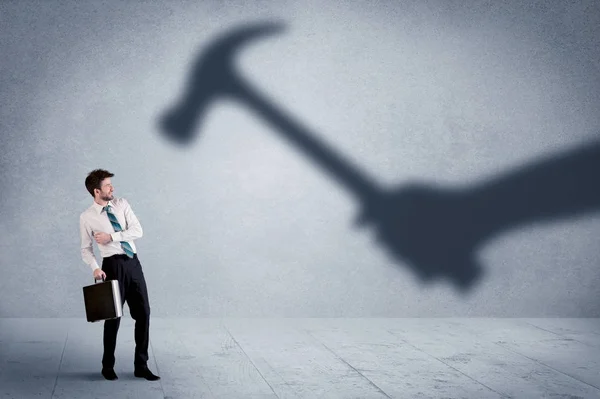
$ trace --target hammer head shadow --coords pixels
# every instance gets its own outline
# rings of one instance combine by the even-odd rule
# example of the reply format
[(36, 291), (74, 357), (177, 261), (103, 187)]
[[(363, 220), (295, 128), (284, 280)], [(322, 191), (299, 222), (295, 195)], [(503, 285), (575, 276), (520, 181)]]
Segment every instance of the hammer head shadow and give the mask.
[(169, 139), (179, 144), (187, 144), (194, 138), (199, 123), (208, 107), (220, 97), (224, 96), (235, 97), (242, 86), (241, 78), (235, 69), (234, 62), (235, 57), (247, 42), (268, 35), (281, 31), (283, 27), (282, 23), (272, 22), (244, 26), (229, 32), (218, 38), (200, 53), (193, 66), (184, 92), (177, 103), (166, 113), (160, 117), (159, 124), (161, 132)]

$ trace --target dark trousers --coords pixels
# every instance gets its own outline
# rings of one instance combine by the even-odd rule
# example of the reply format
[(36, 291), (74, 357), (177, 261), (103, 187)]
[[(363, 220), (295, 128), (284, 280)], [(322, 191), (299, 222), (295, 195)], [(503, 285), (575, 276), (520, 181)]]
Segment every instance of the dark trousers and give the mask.
[[(121, 297), (123, 303), (127, 302), (132, 317), (135, 321), (134, 335), (135, 339), (135, 347), (134, 366), (138, 368), (145, 367), (148, 361), (149, 329), (150, 309), (146, 284), (141, 265), (136, 254), (133, 258), (129, 258), (125, 255), (116, 255), (102, 259), (102, 269), (106, 275), (106, 280), (117, 280), (119, 284)], [(104, 321), (104, 334), (103, 338), (104, 350), (102, 365), (106, 368), (113, 368), (115, 363), (115, 352), (117, 336), (121, 318)]]

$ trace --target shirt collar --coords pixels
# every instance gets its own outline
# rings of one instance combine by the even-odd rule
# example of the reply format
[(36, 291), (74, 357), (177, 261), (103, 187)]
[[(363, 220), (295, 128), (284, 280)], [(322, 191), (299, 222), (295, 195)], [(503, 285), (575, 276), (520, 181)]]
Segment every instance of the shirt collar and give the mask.
[[(101, 214), (104, 208), (102, 205), (100, 205), (94, 201), (92, 206), (96, 211), (99, 214)], [(114, 208), (114, 203), (113, 205), (112, 199), (110, 202), (109, 200), (107, 205), (108, 205)]]

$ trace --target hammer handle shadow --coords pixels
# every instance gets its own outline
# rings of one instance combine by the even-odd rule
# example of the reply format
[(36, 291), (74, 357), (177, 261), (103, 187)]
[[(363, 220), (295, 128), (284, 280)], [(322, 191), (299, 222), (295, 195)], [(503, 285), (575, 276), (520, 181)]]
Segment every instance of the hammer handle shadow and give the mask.
[(238, 90), (236, 94), (237, 99), (248, 106), (270, 124), (288, 140), (325, 170), (348, 191), (364, 203), (369, 199), (382, 194), (381, 190), (365, 175), (348, 160), (344, 158), (326, 144), (317, 139), (315, 135), (311, 133), (283, 111), (278, 109), (255, 89), (244, 83), (237, 86)]

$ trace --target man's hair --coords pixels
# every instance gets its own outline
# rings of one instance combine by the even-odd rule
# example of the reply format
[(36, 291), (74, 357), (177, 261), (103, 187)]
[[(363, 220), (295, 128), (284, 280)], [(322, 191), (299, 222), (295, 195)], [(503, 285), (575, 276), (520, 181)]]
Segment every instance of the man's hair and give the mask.
[(85, 180), (85, 185), (89, 193), (94, 197), (94, 189), (101, 189), (101, 183), (104, 179), (109, 178), (114, 176), (114, 174), (102, 169), (96, 169), (89, 173)]

